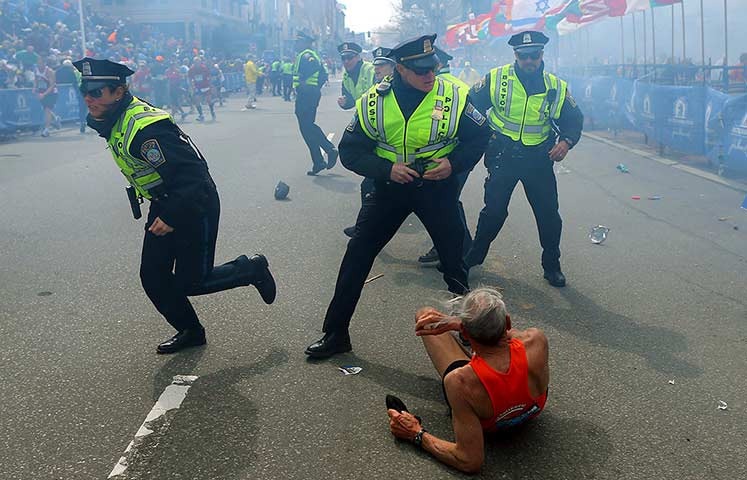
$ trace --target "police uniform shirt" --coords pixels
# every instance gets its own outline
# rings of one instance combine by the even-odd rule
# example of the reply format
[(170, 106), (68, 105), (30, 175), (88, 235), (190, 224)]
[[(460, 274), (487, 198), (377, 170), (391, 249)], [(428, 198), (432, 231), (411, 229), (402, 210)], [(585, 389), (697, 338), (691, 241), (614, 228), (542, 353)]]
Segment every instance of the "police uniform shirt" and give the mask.
[[(568, 90), (566, 99), (562, 106), (559, 119), (553, 121), (559, 132), (559, 138), (567, 140), (571, 148), (577, 144), (580, 139), (583, 126), (583, 114)], [(515, 71), (528, 96), (538, 94), (546, 91), (544, 79), (544, 62), (542, 62), (539, 69), (533, 74), (524, 73), (515, 63)], [(470, 96), (474, 104), (479, 111), (486, 114), (493, 105), (490, 90), (490, 74), (486, 74), (482, 81), (473, 86), (470, 90)], [(501, 136), (503, 141), (512, 141), (507, 137)], [(544, 148), (541, 144), (538, 148)], [(524, 147), (530, 149), (535, 147)]]
[[(375, 154), (376, 142), (364, 134), (356, 113), (346, 129), (338, 147), (342, 164), (348, 169), (362, 176), (381, 181), (389, 181), (393, 163)], [(459, 142), (457, 146), (447, 157), (452, 167), (452, 175), (472, 169), (482, 156), (492, 132), (485, 117), (476, 109), (469, 95), (464, 110), (459, 120), (457, 135)], [(405, 84), (398, 76), (392, 80), (392, 91), (388, 94), (395, 95), (404, 118), (408, 120), (427, 94)]]
[[(343, 84), (341, 88), (342, 95), (345, 99), (345, 104), (341, 107), (346, 110), (354, 108), (357, 98), (354, 98), (352, 94)], [(361, 71), (363, 65), (363, 61), (361, 59), (350, 72), (347, 72), (348, 75), (352, 80), (354, 84), (357, 84)]]
[[(163, 184), (152, 191), (158, 199), (151, 203), (151, 209), (169, 226), (177, 228), (187, 219), (200, 212), (205, 204), (211, 191), (215, 189), (206, 161), (200, 157), (176, 124), (168, 120), (161, 120), (142, 129), (134, 136), (129, 152), (133, 157), (143, 159), (154, 167), (163, 180)], [(131, 102), (133, 97), (127, 93), (122, 100), (122, 105), (116, 109), (103, 121), (97, 121), (88, 114), (88, 125), (99, 133), (99, 135), (108, 140), (113, 127)]]
[[(307, 79), (313, 75), (322, 68), (320, 64), (313, 55), (307, 52), (302, 57), (299, 65), (298, 72), (300, 84), (301, 87), (306, 86), (305, 81)], [(321, 88), (321, 85), (319, 85), (315, 88)]]

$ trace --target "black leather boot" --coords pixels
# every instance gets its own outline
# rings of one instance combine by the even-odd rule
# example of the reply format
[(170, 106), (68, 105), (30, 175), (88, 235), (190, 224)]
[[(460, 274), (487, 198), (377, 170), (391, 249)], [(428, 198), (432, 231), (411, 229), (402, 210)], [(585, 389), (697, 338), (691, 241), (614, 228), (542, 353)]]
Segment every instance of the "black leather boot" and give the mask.
[(169, 354), (177, 352), (190, 347), (205, 345), (206, 341), (205, 332), (203, 327), (182, 330), (168, 340), (158, 345), (157, 349), (157, 353), (162, 354)]
[(328, 332), (319, 340), (308, 346), (305, 351), (306, 354), (313, 358), (326, 358), (336, 354), (351, 351), (352, 347), (350, 341), (349, 333), (347, 332)]

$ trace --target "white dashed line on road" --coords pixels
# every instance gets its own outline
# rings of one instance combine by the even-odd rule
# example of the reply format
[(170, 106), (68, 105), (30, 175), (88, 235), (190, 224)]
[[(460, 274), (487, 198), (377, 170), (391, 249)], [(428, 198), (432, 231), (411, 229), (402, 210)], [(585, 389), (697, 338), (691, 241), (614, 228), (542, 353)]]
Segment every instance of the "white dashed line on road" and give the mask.
[(165, 432), (170, 424), (170, 420), (160, 422), (157, 427), (153, 427), (154, 421), (164, 416), (168, 411), (172, 410), (179, 409), (193, 383), (199, 377), (188, 375), (175, 375), (171, 383), (160, 396), (156, 403), (136, 433), (134, 438), (127, 447), (123, 455), (114, 467), (108, 478), (115, 478), (123, 476), (129, 466), (129, 460), (134, 457), (138, 447), (144, 440), (148, 436), (154, 433), (161, 434)]

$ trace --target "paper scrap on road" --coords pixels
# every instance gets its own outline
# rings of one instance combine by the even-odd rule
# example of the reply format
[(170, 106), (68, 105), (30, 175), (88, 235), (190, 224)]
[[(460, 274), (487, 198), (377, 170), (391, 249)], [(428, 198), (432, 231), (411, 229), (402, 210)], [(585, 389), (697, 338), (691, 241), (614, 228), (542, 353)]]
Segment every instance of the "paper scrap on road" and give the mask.
[(345, 376), (350, 375), (355, 375), (361, 372), (362, 368), (361, 367), (353, 366), (341, 366), (343, 367), (338, 367), (338, 370), (344, 374)]
[(675, 380), (670, 380), (667, 382), (671, 385), (674, 385), (675, 384)]
[(719, 400), (719, 402), (717, 408), (720, 410), (727, 410), (728, 408), (728, 406), (726, 402)]
[(634, 200), (639, 200), (642, 198), (638, 195), (634, 195), (630, 197)]
[(607, 235), (611, 229), (602, 225), (597, 225), (592, 228), (588, 236), (592, 243), (597, 244), (601, 244), (607, 239)]

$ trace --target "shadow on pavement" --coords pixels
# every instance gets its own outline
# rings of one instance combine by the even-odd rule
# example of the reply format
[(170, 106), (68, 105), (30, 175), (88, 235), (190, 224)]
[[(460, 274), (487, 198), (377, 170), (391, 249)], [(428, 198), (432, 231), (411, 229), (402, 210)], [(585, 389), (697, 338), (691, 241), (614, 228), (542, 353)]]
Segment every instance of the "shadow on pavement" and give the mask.
[(358, 184), (344, 177), (334, 174), (323, 175), (315, 176), (313, 180), (315, 184), (335, 193), (349, 194), (358, 193)]
[[(128, 478), (188, 479), (236, 478), (253, 463), (256, 457), (255, 449), (259, 432), (257, 428), (258, 409), (253, 401), (242, 393), (239, 385), (267, 372), (279, 364), (288, 363), (288, 352), (281, 350), (273, 350), (253, 364), (223, 369), (200, 377), (195, 381), (180, 409), (174, 414), (172, 423), (166, 433), (138, 453), (138, 458), (127, 471)], [(161, 368), (156, 377), (158, 385), (154, 385), (154, 395), (159, 395), (175, 374), (191, 374), (198, 363), (204, 349), (200, 349), (195, 355), (176, 356)]]
[(531, 313), (532, 318), (573, 335), (595, 345), (637, 355), (646, 360), (652, 368), (665, 374), (691, 378), (703, 374), (702, 369), (686, 360), (677, 357), (687, 355), (688, 346), (686, 337), (680, 333), (667, 328), (636, 323), (633, 319), (608, 310), (593, 301), (571, 286), (557, 290), (573, 308), (569, 309), (553, 307), (554, 301), (544, 290), (533, 288), (528, 284), (505, 278), (483, 271), (481, 275), (473, 279), (470, 284), (473, 289), (479, 285), (499, 286), (505, 289), (505, 298), (510, 305), (532, 304), (537, 306)]

